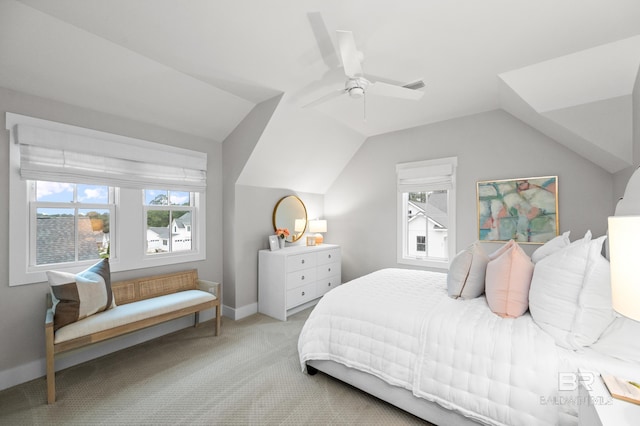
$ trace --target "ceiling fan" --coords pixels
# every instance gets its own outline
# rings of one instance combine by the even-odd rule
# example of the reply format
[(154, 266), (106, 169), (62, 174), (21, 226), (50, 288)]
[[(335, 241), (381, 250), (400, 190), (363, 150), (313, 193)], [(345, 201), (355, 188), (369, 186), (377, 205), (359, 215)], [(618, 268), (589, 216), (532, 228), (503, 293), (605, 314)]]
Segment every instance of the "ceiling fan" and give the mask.
[[(345, 74), (347, 78), (344, 87), (338, 90), (334, 90), (326, 95), (303, 106), (306, 107), (316, 106), (341, 95), (348, 95), (352, 98), (366, 98), (367, 95), (376, 95), (411, 100), (418, 100), (423, 96), (424, 92), (416, 90), (425, 86), (424, 82), (421, 80), (405, 85), (399, 85), (388, 83), (381, 81), (371, 81), (364, 76), (361, 65), (362, 57), (361, 53), (357, 50), (354, 37), (352, 31), (347, 31), (337, 30), (338, 45)], [(363, 102), (365, 109), (365, 120), (366, 118), (366, 103)]]

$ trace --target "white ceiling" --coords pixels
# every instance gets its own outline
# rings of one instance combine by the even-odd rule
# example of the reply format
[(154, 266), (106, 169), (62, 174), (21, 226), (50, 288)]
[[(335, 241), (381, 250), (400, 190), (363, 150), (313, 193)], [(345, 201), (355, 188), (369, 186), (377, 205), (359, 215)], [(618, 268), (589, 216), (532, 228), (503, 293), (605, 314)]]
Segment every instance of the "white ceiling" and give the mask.
[[(482, 0), (443, 1), (439, 0), (240, 0), (228, 1), (196, 0), (0, 0), (0, 86), (185, 132), (222, 142), (256, 104), (279, 94), (285, 94), (240, 178), (240, 183), (323, 193), (367, 136), (500, 108), (508, 111), (613, 173), (628, 164), (631, 139), (631, 94), (640, 62), (640, 5), (637, 0)], [(335, 50), (337, 29), (353, 30), (366, 75), (404, 84), (421, 78), (427, 84), (420, 102), (368, 96), (366, 122), (363, 118), (362, 101), (344, 96), (309, 109), (300, 106), (344, 85), (344, 75)], [(287, 173), (269, 172), (285, 157)], [(309, 168), (309, 157), (323, 167)]]

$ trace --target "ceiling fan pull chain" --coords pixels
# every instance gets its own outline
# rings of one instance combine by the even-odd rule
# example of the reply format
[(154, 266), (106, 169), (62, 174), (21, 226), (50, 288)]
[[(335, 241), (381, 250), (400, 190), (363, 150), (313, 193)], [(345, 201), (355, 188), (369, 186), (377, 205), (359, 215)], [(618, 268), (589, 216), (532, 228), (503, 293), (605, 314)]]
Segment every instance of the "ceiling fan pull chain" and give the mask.
[(363, 121), (366, 122), (366, 98), (367, 100), (366, 90), (363, 94)]

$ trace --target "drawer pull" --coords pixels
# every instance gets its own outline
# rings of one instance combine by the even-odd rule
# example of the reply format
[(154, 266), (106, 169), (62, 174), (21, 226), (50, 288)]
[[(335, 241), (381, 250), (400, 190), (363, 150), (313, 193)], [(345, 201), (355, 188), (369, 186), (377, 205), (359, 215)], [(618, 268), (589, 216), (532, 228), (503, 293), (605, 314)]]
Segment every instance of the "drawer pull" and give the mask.
[(301, 294), (303, 297), (305, 294), (304, 290)]
[(305, 262), (304, 258), (303, 260), (302, 258), (301, 263), (304, 264)]
[(301, 280), (304, 280), (305, 278), (304, 274), (302, 277), (301, 275)]
[(328, 268), (328, 272), (331, 272), (331, 268)]
[(328, 258), (331, 259), (332, 255), (331, 257), (331, 253), (330, 255), (329, 253)]
[(331, 285), (330, 281), (328, 284), (329, 288)]

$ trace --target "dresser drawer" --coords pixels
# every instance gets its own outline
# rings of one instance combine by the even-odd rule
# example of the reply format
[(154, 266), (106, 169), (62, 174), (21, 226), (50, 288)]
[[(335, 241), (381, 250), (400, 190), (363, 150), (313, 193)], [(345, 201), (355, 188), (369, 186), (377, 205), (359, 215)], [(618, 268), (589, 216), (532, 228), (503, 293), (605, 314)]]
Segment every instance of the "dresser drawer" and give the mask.
[(286, 289), (288, 290), (302, 286), (312, 282), (316, 280), (316, 271), (315, 267), (310, 269), (305, 269), (293, 272), (287, 273), (286, 284)]
[(330, 263), (328, 264), (318, 265), (316, 269), (317, 273), (316, 275), (317, 279), (325, 278), (330, 276), (337, 275), (341, 275), (341, 263)]
[(313, 283), (287, 291), (286, 300), (286, 308), (289, 309), (297, 306), (312, 300), (316, 298), (316, 283), (312, 282)]
[(338, 262), (336, 263), (341, 263), (341, 255), (340, 248), (336, 248), (329, 250), (324, 250), (317, 253), (317, 264), (320, 265), (324, 264)]
[(341, 284), (340, 283), (341, 278), (338, 274), (333, 276), (320, 279), (316, 282), (316, 296), (319, 297)]
[(316, 253), (306, 253), (304, 254), (294, 255), (287, 257), (286, 264), (286, 271), (291, 272), (303, 269), (311, 268), (316, 266)]

